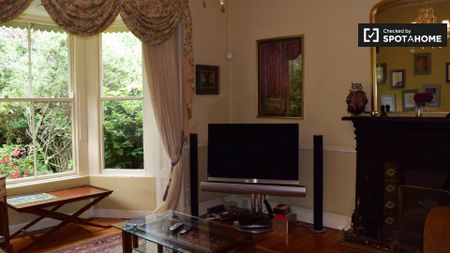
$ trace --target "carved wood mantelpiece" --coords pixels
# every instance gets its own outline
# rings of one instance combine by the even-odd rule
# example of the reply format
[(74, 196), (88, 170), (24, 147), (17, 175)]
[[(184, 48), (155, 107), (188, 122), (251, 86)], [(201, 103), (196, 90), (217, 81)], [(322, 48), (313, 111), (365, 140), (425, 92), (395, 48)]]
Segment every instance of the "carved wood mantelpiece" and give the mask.
[[(434, 117), (343, 117), (342, 120), (352, 122), (355, 128), (357, 160), (355, 211), (354, 219), (359, 223), (361, 235), (383, 241), (388, 241), (392, 239), (387, 231), (385, 223), (386, 214), (385, 199), (385, 193), (386, 167), (393, 164), (398, 167), (397, 185), (407, 184), (445, 189), (450, 191), (450, 119)], [(427, 178), (432, 174), (445, 175), (439, 183)], [(411, 178), (412, 174), (417, 178)]]

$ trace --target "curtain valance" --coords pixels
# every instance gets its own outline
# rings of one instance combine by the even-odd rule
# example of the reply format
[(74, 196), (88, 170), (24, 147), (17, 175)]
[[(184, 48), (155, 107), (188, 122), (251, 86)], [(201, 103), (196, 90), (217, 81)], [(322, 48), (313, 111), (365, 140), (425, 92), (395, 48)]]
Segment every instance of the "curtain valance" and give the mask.
[(30, 4), (31, 4), (32, 0), (0, 0), (0, 23), (4, 23), (10, 21), (19, 16), (22, 12), (26, 10)]
[(92, 0), (88, 1), (84, 0), (42, 0), (42, 4), (56, 24), (62, 27), (68, 32), (80, 36), (91, 36), (100, 33), (110, 26), (116, 18), (120, 9), (121, 0)]

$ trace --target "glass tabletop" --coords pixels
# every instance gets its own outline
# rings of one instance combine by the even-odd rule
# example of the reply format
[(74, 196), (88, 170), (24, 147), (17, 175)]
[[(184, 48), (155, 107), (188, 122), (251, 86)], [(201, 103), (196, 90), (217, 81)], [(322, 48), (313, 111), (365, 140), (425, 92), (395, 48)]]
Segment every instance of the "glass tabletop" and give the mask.
[[(161, 213), (149, 215), (129, 220), (113, 225), (115, 227), (125, 232), (139, 237), (167, 248), (181, 252), (201, 252), (210, 253), (233, 252), (239, 252), (246, 249), (262, 239), (262, 237), (256, 237), (234, 230), (233, 227), (220, 223), (172, 211), (166, 211)], [(181, 223), (184, 225), (173, 233), (169, 228), (176, 223)], [(183, 234), (180, 232), (187, 227), (192, 227), (187, 233)]]

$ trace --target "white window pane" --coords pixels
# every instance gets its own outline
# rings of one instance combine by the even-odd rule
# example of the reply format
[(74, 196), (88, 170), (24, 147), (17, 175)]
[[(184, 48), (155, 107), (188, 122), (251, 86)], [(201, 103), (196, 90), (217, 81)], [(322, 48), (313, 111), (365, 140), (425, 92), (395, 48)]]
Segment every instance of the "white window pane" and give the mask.
[(13, 103), (5, 102), (0, 104), (0, 174), (6, 175), (8, 179), (16, 179), (34, 176), (34, 158), (32, 144), (32, 127), (30, 124), (31, 115), (30, 110), (31, 106), (31, 102), (21, 102)]
[(103, 84), (102, 92), (103, 96), (142, 96), (142, 65), (141, 42), (130, 32), (124, 32), (120, 33), (102, 33), (102, 40)]
[(62, 32), (44, 31), (32, 29), (31, 32), (31, 44), (32, 74), (33, 80), (32, 85), (33, 97), (40, 97), (49, 98), (68, 97), (69, 95), (69, 62), (68, 53), (67, 34)]
[(29, 96), (29, 80), (28, 57), (28, 36), (27, 29), (0, 26), (0, 97), (19, 98)]
[(133, 101), (106, 101), (102, 104), (104, 109), (103, 116), (104, 155), (104, 160), (105, 168), (124, 169), (143, 169), (143, 101), (137, 100)]

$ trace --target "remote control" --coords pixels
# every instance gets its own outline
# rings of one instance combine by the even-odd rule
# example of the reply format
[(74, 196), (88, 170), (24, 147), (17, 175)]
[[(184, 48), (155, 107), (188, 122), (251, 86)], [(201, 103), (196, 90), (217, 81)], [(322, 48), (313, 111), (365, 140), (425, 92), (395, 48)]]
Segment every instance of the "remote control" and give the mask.
[(184, 235), (188, 233), (192, 227), (191, 226), (187, 226), (185, 227), (180, 231), (180, 235)]
[(169, 229), (170, 232), (174, 233), (179, 229), (182, 227), (183, 227), (183, 223), (177, 222), (179, 223), (176, 223), (170, 226)]

